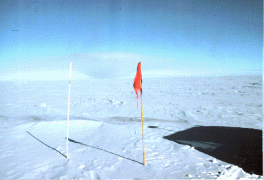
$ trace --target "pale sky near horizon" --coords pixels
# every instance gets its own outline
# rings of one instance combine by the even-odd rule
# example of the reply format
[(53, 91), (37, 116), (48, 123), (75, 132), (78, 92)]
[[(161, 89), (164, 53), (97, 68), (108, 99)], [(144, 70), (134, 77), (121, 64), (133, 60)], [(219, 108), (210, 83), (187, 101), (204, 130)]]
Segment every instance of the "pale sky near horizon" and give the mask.
[(190, 75), (195, 76), (210, 75), (257, 74), (262, 74), (263, 22), (263, 2), (259, 0), (214, 0), (210, 1), (202, 0), (74, 0), (1, 0), (0, 5), (0, 20), (1, 24), (0, 33), (0, 80), (20, 77), (37, 79), (48, 74), (51, 79), (62, 74), (66, 77), (69, 67), (69, 62), (73, 62), (73, 71), (77, 77), (106, 78), (133, 77), (136, 72), (137, 62), (142, 61), (142, 77), (169, 76), (181, 76)]

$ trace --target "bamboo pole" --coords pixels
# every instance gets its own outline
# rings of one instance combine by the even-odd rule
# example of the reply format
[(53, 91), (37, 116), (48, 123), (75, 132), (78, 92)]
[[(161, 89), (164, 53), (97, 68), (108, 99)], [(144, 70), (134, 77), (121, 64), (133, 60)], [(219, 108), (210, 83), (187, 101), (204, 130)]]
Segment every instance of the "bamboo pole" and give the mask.
[(69, 82), (69, 86), (68, 101), (68, 106), (67, 121), (68, 121), (67, 128), (67, 135), (66, 150), (66, 156), (68, 159), (68, 141), (69, 137), (68, 139), (69, 135), (69, 118), (70, 104), (70, 93), (71, 79), (71, 74), (72, 64), (70, 61), (70, 67)]
[[(142, 96), (142, 92), (141, 94), (141, 110), (142, 124), (142, 132), (143, 146), (143, 165), (145, 165), (145, 154), (144, 139), (144, 134), (143, 119), (143, 109)], [(140, 81), (141, 87), (141, 91), (142, 89), (142, 84)]]

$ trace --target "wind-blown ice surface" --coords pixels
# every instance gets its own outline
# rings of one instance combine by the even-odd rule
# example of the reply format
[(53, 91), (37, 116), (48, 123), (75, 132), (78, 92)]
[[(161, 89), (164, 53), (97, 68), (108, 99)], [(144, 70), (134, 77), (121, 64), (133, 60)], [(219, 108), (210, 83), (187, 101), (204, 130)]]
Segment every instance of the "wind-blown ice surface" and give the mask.
[(66, 141), (68, 90), (68, 81), (0, 81), (0, 93), (0, 178), (104, 178), (224, 178), (260, 178), (262, 174), (262, 121), (263, 117), (262, 108), (262, 76), (197, 77), (159, 78), (147, 78), (143, 77), (143, 103), (146, 161), (147, 165), (143, 166), (141, 117), (140, 98), (138, 110), (136, 106), (136, 94), (133, 88), (133, 79), (75, 80), (71, 84), (70, 125), (69, 159), (65, 159), (66, 151)]

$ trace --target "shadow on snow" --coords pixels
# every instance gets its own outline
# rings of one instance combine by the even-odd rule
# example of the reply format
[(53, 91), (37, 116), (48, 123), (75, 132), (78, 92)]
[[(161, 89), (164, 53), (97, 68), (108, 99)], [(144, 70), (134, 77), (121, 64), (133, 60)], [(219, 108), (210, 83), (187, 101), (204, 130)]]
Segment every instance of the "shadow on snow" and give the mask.
[(50, 146), (46, 144), (30, 133), (31, 132), (26, 131), (27, 133), (40, 142), (51, 149), (58, 152), (59, 153), (66, 158), (67, 158), (67, 156), (63, 154), (59, 151), (57, 149), (53, 148)]
[[(164, 136), (165, 139), (173, 141), (180, 144), (189, 145), (193, 147), (197, 150), (204, 153), (214, 157), (222, 161), (239, 166), (246, 172), (252, 174), (263, 175), (263, 164), (262, 141), (262, 130), (234, 127), (205, 126), (197, 126), (192, 128), (182, 131), (177, 132), (167, 136)], [(159, 128), (157, 127), (151, 126), (150, 128)]]
[(114, 153), (100, 148), (88, 145), (81, 142), (76, 141), (69, 138), (68, 140), (71, 142), (83, 145), (89, 147), (103, 151), (109, 153), (123, 158), (128, 160), (136, 162), (143, 165), (143, 163), (137, 161), (132, 159), (128, 158), (125, 157)]
[[(143, 165), (143, 163), (137, 161), (132, 159), (128, 158), (125, 157), (114, 153), (100, 148), (88, 145), (74, 140), (69, 138), (68, 140), (71, 142), (83, 145), (89, 147), (96, 149), (112, 154), (123, 158), (128, 160), (136, 162)], [(59, 153), (66, 158), (67, 158), (67, 156), (63, 154), (59, 151), (57, 149), (53, 148), (42, 141), (30, 133), (31, 132), (26, 131), (27, 133), (38, 141), (46, 146), (51, 149), (58, 152)]]

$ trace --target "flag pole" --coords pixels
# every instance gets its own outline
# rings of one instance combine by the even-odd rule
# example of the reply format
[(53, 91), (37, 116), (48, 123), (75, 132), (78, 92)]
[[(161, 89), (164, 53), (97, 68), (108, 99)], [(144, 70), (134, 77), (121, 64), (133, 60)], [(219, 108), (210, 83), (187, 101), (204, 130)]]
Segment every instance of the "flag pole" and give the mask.
[(67, 121), (68, 121), (67, 128), (67, 135), (66, 150), (66, 156), (68, 159), (68, 143), (69, 129), (69, 118), (70, 104), (70, 92), (71, 78), (71, 74), (72, 64), (70, 61), (70, 67), (69, 82), (69, 86), (68, 101), (68, 106)]
[(142, 125), (142, 132), (143, 146), (143, 165), (145, 165), (145, 154), (144, 139), (144, 134), (143, 119), (143, 110), (142, 95), (142, 84), (140, 80), (141, 92), (141, 111)]

